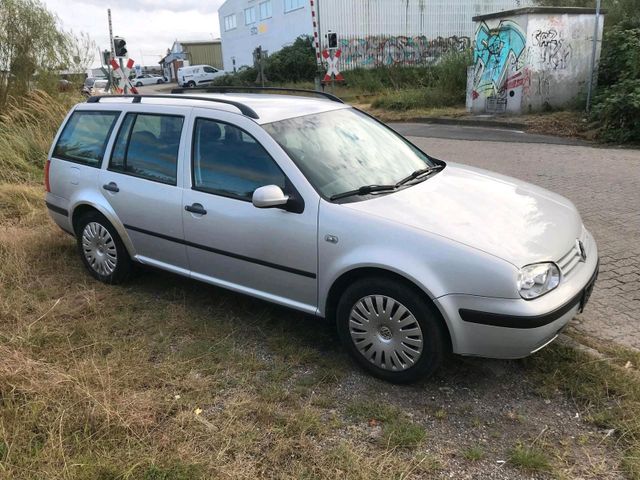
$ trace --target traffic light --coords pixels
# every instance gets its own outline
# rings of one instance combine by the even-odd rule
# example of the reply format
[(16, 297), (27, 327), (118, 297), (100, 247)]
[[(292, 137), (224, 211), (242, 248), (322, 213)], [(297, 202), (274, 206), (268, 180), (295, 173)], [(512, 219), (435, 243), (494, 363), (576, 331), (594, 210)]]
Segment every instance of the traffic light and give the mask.
[(338, 49), (337, 33), (333, 32), (329, 32), (327, 35), (328, 44), (328, 48), (331, 49)]
[(127, 57), (126, 41), (124, 38), (118, 37), (114, 37), (113, 41), (114, 45), (115, 56), (118, 57)]

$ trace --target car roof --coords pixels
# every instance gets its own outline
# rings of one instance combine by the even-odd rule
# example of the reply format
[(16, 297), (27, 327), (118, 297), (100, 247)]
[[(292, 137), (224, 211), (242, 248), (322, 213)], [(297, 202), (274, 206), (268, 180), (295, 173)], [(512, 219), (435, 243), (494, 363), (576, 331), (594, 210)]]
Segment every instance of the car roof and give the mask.
[[(202, 108), (208, 108), (242, 115), (238, 107), (230, 104), (216, 102), (211, 100), (217, 99), (239, 103), (251, 109), (257, 114), (258, 118), (253, 118), (257, 123), (264, 124), (296, 117), (342, 109), (351, 108), (349, 105), (328, 99), (295, 95), (243, 93), (186, 93), (155, 97), (151, 95), (141, 97), (139, 104), (195, 107)], [(130, 105), (133, 101), (133, 97), (114, 97), (104, 96), (99, 98), (99, 103), (88, 103), (79, 105), (88, 105), (88, 109), (94, 109), (96, 105), (106, 104), (111, 105), (119, 103)]]

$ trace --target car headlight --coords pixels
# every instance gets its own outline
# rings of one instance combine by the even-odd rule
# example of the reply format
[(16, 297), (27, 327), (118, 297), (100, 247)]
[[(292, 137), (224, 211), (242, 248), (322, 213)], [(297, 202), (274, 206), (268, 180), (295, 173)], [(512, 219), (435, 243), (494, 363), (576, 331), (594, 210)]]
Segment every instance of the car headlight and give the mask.
[(556, 288), (560, 282), (560, 272), (557, 266), (553, 263), (540, 263), (523, 267), (520, 271), (518, 277), (518, 288), (520, 296), (527, 300), (536, 298)]

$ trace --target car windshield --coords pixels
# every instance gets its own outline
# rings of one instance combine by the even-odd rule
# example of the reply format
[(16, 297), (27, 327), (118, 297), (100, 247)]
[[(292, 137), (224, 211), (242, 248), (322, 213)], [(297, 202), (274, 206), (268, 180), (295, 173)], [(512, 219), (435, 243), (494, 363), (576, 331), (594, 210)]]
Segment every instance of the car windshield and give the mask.
[(288, 154), (315, 188), (326, 198), (369, 185), (392, 185), (416, 171), (435, 166), (429, 157), (408, 142), (402, 137), (386, 126), (365, 114), (354, 109), (341, 109), (333, 111), (293, 118), (263, 125), (265, 129)]

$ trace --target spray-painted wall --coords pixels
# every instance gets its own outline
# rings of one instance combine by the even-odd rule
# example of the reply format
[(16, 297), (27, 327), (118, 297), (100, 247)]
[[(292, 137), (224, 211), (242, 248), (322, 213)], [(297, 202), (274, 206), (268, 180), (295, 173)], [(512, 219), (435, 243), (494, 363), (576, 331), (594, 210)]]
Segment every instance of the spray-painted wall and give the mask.
[(326, 48), (326, 35), (329, 31), (338, 33), (338, 45), (341, 50), (339, 69), (346, 70), (357, 67), (365, 67), (424, 65), (431, 63), (448, 51), (461, 51), (470, 48), (474, 32), (473, 16), (532, 4), (530, 0), (465, 0), (461, 1), (439, 0), (320, 0), (318, 4), (322, 48)]
[[(476, 30), (473, 42), (474, 54), (474, 66), (468, 94), (472, 111), (476, 113), (525, 113), (563, 106), (576, 101), (585, 94), (590, 74), (595, 22), (595, 12), (589, 9), (545, 8), (526, 8), (503, 13), (475, 17)], [(598, 27), (598, 38), (596, 54), (596, 67), (599, 59), (603, 20), (601, 15)]]
[[(341, 71), (353, 68), (400, 65), (424, 65), (433, 61), (446, 51), (463, 49), (471, 45), (474, 32), (473, 16), (528, 5), (534, 0), (320, 0), (315, 2), (319, 27), (319, 45), (321, 49), (327, 48), (327, 32), (337, 32), (339, 48), (343, 51), (338, 66)], [(291, 43), (300, 35), (314, 35), (311, 0), (226, 0), (218, 11), (225, 71), (253, 64), (252, 52), (258, 45), (272, 53)], [(295, 5), (293, 9), (287, 10), (286, 5)], [(247, 11), (255, 13), (246, 15)]]

